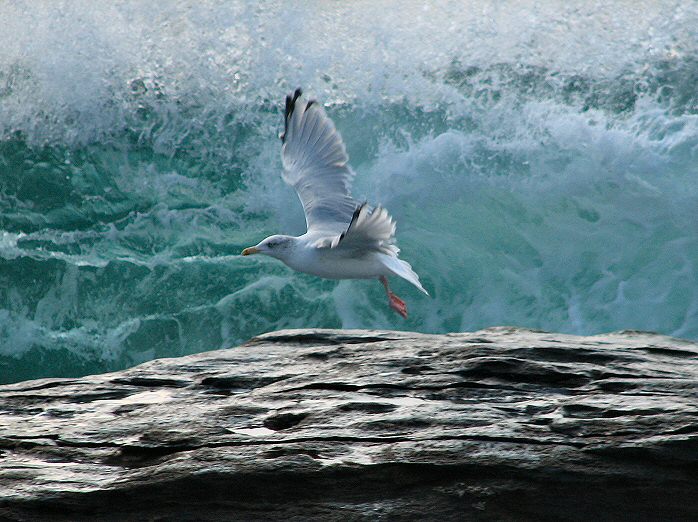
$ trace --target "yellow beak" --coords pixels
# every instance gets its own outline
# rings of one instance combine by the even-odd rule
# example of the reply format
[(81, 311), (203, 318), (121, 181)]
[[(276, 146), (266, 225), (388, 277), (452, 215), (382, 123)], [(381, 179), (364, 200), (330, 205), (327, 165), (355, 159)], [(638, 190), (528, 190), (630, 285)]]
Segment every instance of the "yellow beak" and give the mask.
[(253, 254), (259, 253), (259, 249), (258, 249), (255, 247), (248, 247), (250, 248), (245, 248), (241, 253), (241, 255), (246, 256)]

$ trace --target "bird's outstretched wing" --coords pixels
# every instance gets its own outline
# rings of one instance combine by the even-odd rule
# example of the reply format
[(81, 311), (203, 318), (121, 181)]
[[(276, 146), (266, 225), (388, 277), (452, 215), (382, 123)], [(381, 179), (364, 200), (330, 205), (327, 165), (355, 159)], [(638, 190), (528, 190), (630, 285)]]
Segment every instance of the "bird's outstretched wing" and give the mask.
[(355, 173), (347, 166), (348, 158), (345, 147), (340, 135), (332, 122), (318, 103), (301, 99), (302, 92), (298, 88), (293, 95), (286, 97), (285, 120), (285, 130), (281, 137), (283, 143), (282, 147), (283, 179), (296, 190), (304, 209), (308, 231), (331, 235), (339, 234), (347, 229), (358, 204), (350, 195), (350, 185)]

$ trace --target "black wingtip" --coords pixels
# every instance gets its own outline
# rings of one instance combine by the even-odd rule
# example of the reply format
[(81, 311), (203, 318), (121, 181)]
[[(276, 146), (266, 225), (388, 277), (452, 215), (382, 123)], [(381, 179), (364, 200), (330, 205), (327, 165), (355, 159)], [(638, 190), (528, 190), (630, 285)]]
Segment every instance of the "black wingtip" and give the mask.
[(337, 243), (338, 245), (343, 240), (347, 233), (352, 227), (358, 218), (361, 213), (362, 209), (366, 206), (367, 202), (363, 202), (356, 207), (354, 211), (350, 222), (345, 231), (341, 233)]
[(288, 130), (288, 123), (289, 119), (293, 113), (297, 99), (302, 95), (302, 88), (297, 88), (292, 95), (286, 95), (285, 106), (284, 131), (284, 133), (280, 136), (283, 143), (285, 141), (285, 137)]
[(350, 222), (349, 227), (357, 220), (363, 208), (366, 206), (367, 202), (364, 202), (359, 205), (356, 208), (353, 213), (352, 218)]

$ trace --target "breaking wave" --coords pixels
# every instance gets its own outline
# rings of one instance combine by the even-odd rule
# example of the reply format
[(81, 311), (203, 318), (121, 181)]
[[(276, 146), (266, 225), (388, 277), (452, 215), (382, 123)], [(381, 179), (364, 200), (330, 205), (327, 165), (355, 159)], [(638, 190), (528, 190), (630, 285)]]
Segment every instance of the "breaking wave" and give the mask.
[[(431, 8), (398, 2), (295, 6), (281, 2), (183, 2), (149, 5), (138, 1), (97, 5), (84, 1), (60, 5), (20, 2), (1, 4), (0, 73), (0, 383), (44, 376), (70, 376), (122, 368), (151, 359), (231, 346), (265, 331), (293, 327), (391, 328), (444, 333), (505, 324), (582, 334), (640, 328), (698, 340), (698, 53), (698, 7), (680, 2), (501, 5), (493, 0), (466, 11), (460, 2), (445, 2)], [(342, 133), (356, 173), (354, 196), (385, 205), (397, 220), (399, 245), (433, 297), (428, 298), (398, 280), (394, 289), (409, 303), (410, 317), (406, 322), (389, 310), (380, 284), (368, 281), (325, 281), (293, 272), (274, 260), (237, 256), (240, 250), (275, 232), (301, 233), (305, 222), (294, 192), (280, 181), (279, 140), (283, 96), (298, 85), (321, 102)]]

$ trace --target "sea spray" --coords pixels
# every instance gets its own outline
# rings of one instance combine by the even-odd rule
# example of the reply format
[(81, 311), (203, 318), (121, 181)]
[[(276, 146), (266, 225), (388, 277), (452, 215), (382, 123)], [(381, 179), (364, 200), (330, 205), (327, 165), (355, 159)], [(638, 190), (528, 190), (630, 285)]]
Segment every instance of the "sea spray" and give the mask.
[[(621, 329), (643, 329), (696, 339), (698, 335), (698, 93), (698, 7), (677, 2), (586, 4), (582, 8), (564, 3), (501, 5), (497, 1), (464, 8), (461, 1), (429, 6), (391, 2), (305, 6), (274, 2), (181, 2), (150, 6), (140, 2), (45, 4), (15, 2), (0, 5), (5, 30), (0, 35), (0, 383), (51, 375), (71, 376), (123, 368), (146, 360), (232, 346), (264, 331), (294, 327), (369, 327), (448, 332), (505, 324), (584, 334)], [(410, 318), (405, 322), (387, 307), (380, 283), (368, 281), (331, 282), (297, 274), (270, 259), (241, 258), (238, 251), (272, 233), (303, 233), (303, 214), (294, 192), (280, 180), (279, 139), (283, 95), (299, 85), (325, 105), (344, 138), (356, 176), (354, 196), (387, 206), (398, 222), (398, 243), (432, 295), (429, 299), (397, 280), (394, 288), (408, 303)]]

